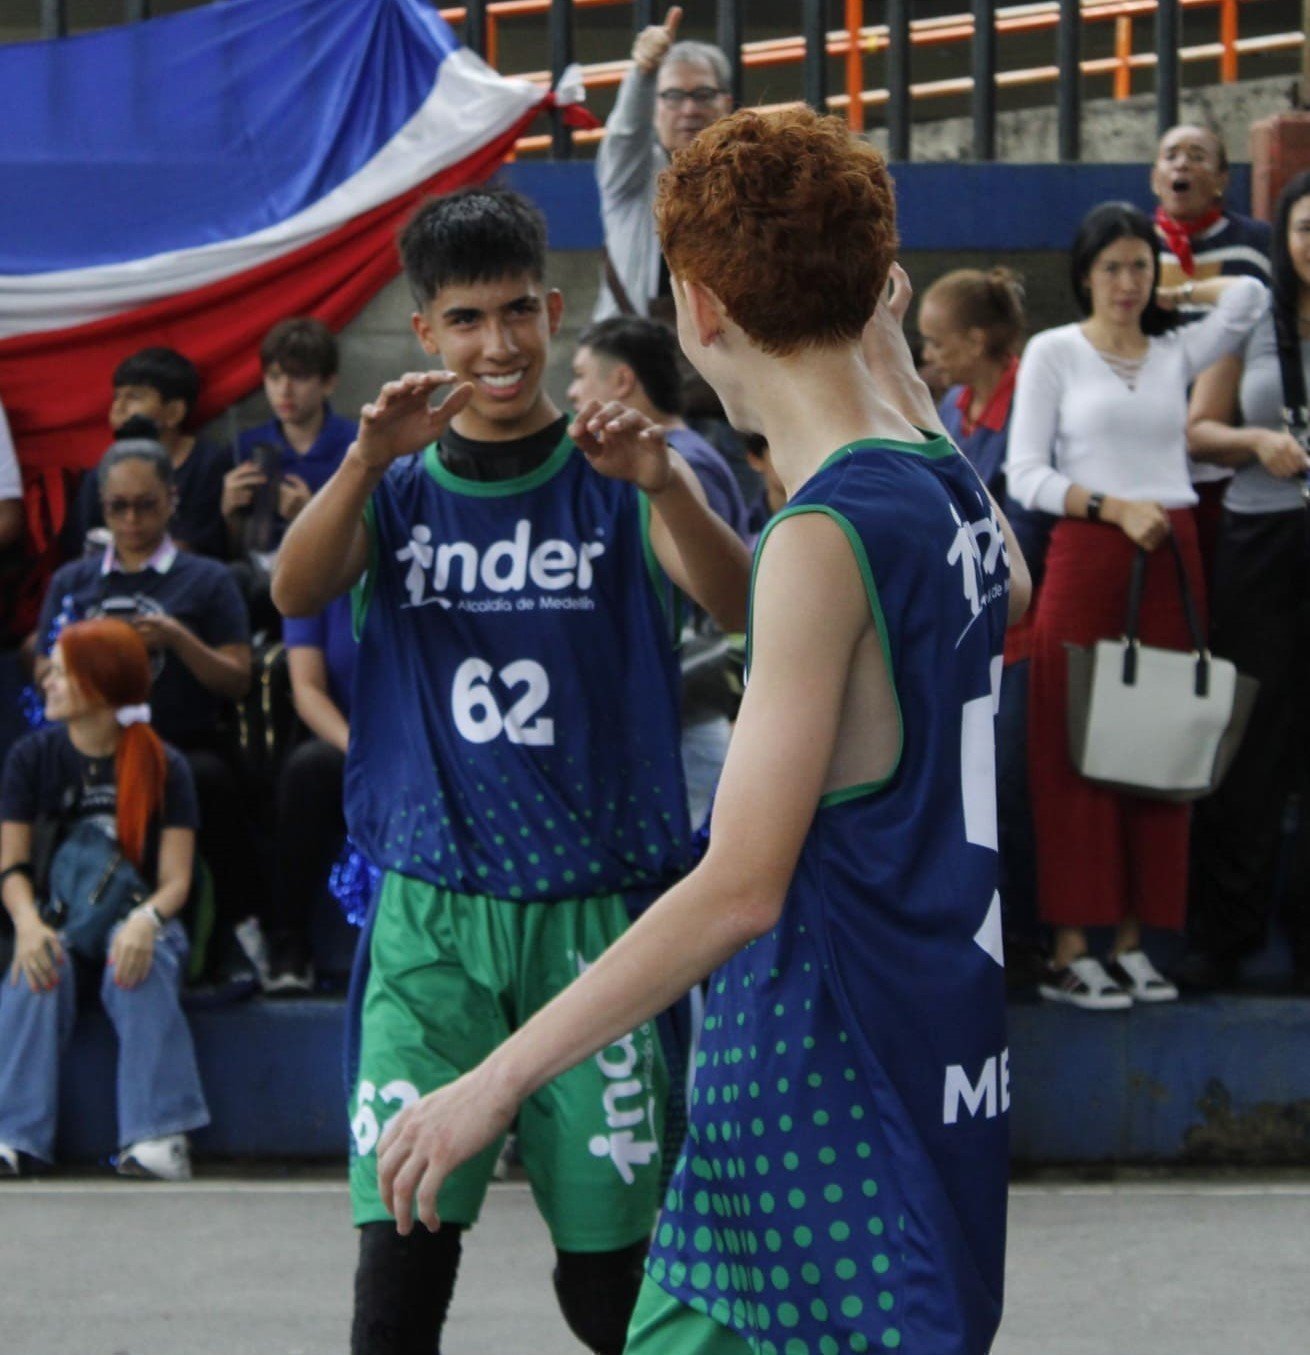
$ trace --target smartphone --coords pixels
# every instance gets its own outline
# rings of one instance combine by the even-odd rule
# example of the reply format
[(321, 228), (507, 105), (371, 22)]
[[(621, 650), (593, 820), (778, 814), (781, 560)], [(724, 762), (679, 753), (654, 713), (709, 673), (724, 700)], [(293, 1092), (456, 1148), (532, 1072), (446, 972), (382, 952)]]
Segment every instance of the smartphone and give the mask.
[(280, 478), (281, 451), (274, 443), (260, 442), (252, 450), (252, 460), (264, 477), (264, 483), (255, 487), (252, 498), (246, 545), (250, 551), (267, 552), (273, 548), (275, 534)]

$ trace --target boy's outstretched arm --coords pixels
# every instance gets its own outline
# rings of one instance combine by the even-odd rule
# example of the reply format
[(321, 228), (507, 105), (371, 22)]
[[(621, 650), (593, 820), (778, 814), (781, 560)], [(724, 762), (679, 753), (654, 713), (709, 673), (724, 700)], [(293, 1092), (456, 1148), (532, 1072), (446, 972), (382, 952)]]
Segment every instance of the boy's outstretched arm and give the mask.
[(651, 546), (671, 581), (710, 614), (724, 631), (742, 631), (746, 627), (751, 567), (750, 554), (732, 529), (709, 508), (703, 491), (681, 455), (669, 448), (662, 428), (622, 404), (591, 401), (578, 411), (569, 432), (598, 472), (634, 483), (647, 494), (652, 507)]
[(468, 383), (454, 389), (436, 409), (428, 404), (435, 389), (454, 380), (452, 372), (411, 373), (383, 387), (376, 401), (362, 408), (358, 435), (335, 474), (294, 518), (280, 548), (272, 580), (272, 598), (285, 616), (312, 616), (359, 580), (368, 562), (368, 541), (362, 518), (366, 504), (389, 466), (400, 457), (416, 452), (438, 438), (473, 393)]
[(472, 1072), (406, 1109), (389, 1124), (379, 1148), (380, 1194), (403, 1234), (412, 1230), (415, 1196), (422, 1223), (439, 1226), (434, 1203), (441, 1183), (456, 1167), (504, 1133), (522, 1101), (545, 1083), (659, 1013), (752, 939), (769, 931), (779, 919), (794, 870), (829, 773), (853, 654), (870, 621), (868, 603), (851, 548), (837, 525), (817, 513), (786, 519), (772, 531), (762, 553), (753, 626), (751, 677), (716, 799), (709, 852), (696, 870), (668, 892), (580, 977)]

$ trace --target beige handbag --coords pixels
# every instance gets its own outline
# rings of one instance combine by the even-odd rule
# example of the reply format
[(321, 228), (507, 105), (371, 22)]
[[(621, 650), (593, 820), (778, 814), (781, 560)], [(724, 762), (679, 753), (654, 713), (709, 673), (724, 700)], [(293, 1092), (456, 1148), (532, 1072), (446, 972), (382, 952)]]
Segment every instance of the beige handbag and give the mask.
[(1258, 688), (1256, 680), (1239, 673), (1230, 661), (1213, 657), (1205, 646), (1178, 544), (1171, 535), (1167, 542), (1174, 559), (1193, 650), (1188, 652), (1142, 645), (1138, 638), (1140, 608), (1150, 554), (1140, 549), (1133, 563), (1124, 636), (1086, 646), (1068, 645), (1067, 719), (1070, 755), (1077, 771), (1088, 779), (1129, 794), (1171, 801), (1186, 801), (1205, 796), (1218, 786), (1238, 750)]

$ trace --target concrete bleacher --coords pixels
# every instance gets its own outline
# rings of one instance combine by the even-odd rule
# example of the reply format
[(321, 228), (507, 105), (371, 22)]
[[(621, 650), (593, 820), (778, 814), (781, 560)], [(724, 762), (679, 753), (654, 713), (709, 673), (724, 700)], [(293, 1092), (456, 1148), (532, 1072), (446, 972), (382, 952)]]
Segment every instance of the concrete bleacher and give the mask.
[[(1127, 1162), (1281, 1164), (1306, 1161), (1310, 1147), (1310, 1000), (1252, 996), (1223, 996), (1113, 1014), (1092, 1014), (1025, 1000), (1010, 1007), (1010, 1077), (1014, 1160), (1027, 1165)], [(201, 1171), (205, 1157), (345, 1161), (348, 1141), (343, 1070), (345, 1003), (338, 998), (270, 1002), (260, 1000), (192, 1013), (191, 1021), (214, 1123), (194, 1139)], [(99, 1012), (82, 1017), (63, 1073), (60, 1160), (85, 1163), (105, 1160), (114, 1150), (114, 1035)]]

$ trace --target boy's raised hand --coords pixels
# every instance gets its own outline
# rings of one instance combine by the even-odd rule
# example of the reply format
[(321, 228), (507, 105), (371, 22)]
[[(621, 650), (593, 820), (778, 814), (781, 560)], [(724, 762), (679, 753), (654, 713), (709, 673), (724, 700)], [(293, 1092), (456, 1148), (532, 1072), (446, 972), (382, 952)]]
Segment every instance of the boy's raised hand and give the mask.
[(440, 437), (455, 416), (467, 406), (474, 392), (473, 384), (466, 382), (456, 387), (435, 408), (429, 401), (438, 388), (455, 380), (453, 372), (440, 371), (410, 373), (383, 386), (376, 400), (362, 408), (356, 445), (357, 454), (364, 463), (376, 469), (384, 469), (400, 457), (419, 451)]
[(587, 457), (593, 468), (609, 477), (629, 481), (649, 495), (657, 494), (667, 487), (673, 475), (664, 429), (637, 411), (617, 402), (590, 400), (578, 411), (569, 430), (570, 435)]

